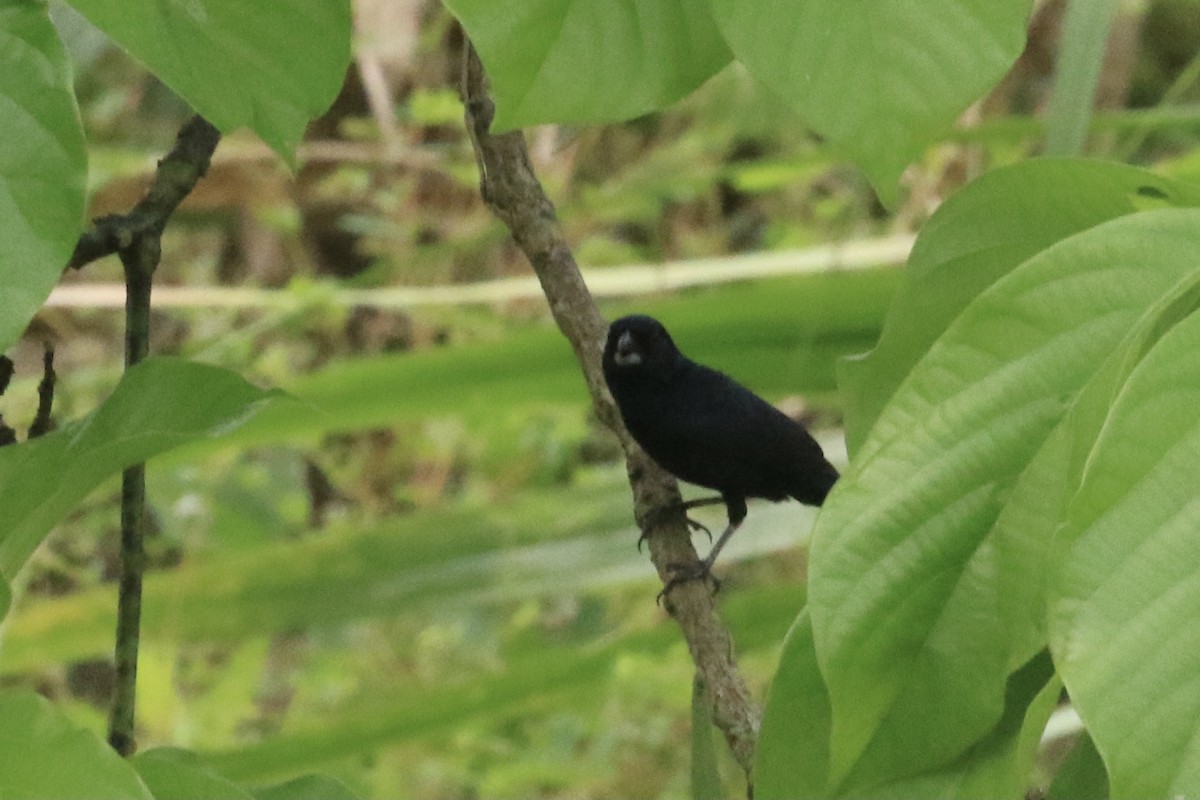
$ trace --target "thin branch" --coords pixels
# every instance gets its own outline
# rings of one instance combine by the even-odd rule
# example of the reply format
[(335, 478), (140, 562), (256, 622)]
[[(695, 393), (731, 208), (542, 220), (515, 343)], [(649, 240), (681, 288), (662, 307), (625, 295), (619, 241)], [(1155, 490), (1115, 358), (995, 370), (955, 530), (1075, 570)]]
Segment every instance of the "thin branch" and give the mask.
[[(8, 387), (14, 372), (14, 362), (6, 356), (0, 355), (0, 397), (4, 394)], [(5, 446), (16, 443), (16, 431), (5, 423), (1, 414), (0, 416), (0, 446)]]
[(15, 370), (15, 366), (13, 361), (9, 357), (0, 355), (0, 396), (3, 396), (7, 389)]
[(56, 375), (53, 367), (54, 357), (54, 347), (47, 346), (44, 353), (43, 362), (43, 377), (38, 386), (38, 405), (35, 417), (27, 433), (27, 439), (33, 439), (39, 437), (53, 430), (54, 426), (52, 415), (53, 402), (56, 382)]
[[(126, 370), (143, 360), (149, 351), (151, 295), (152, 279), (161, 257), (161, 236), (168, 219), (206, 171), (221, 134), (201, 116), (194, 116), (183, 126), (170, 153), (159, 163), (154, 180), (146, 195), (128, 215), (112, 215), (96, 220), (93, 227), (80, 238), (69, 266), (77, 268), (114, 252), (119, 255), (124, 268), (126, 288)], [(146, 558), (142, 539), (145, 498), (145, 468), (140, 463), (123, 472), (121, 515), (121, 568), (115, 649), (116, 681), (108, 737), (110, 745), (124, 756), (135, 752), (134, 720), (143, 576)]]
[(182, 128), (170, 153), (158, 163), (153, 183), (144, 197), (130, 213), (122, 215), (108, 215), (94, 220), (92, 228), (85, 232), (78, 241), (67, 267), (78, 269), (102, 257), (133, 248), (138, 239), (148, 236), (157, 238), (171, 215), (207, 170), (220, 136), (219, 130), (198, 115), (189, 119)]
[[(481, 194), (488, 207), (508, 226), (515, 240), (534, 268), (555, 320), (574, 349), (599, 418), (616, 433), (625, 452), (637, 519), (642, 521), (649, 510), (680, 502), (678, 483), (640, 450), (625, 430), (602, 376), (600, 358), (608, 326), (596, 307), (556, 219), (554, 209), (534, 173), (521, 131), (495, 135), (489, 133), (494, 111), (481, 61), (468, 41), (464, 54), (462, 89), (467, 127), (474, 147), (481, 178)], [(675, 588), (669, 598), (669, 609), (682, 630), (700, 678), (711, 692), (713, 721), (722, 732), (749, 784), (760, 719), (759, 711), (737, 669), (731, 635), (715, 611), (715, 599), (705, 582), (687, 582)], [(685, 524), (674, 514), (671, 523), (655, 529), (649, 540), (651, 558), (663, 582), (670, 579), (669, 564), (694, 562), (698, 559)]]

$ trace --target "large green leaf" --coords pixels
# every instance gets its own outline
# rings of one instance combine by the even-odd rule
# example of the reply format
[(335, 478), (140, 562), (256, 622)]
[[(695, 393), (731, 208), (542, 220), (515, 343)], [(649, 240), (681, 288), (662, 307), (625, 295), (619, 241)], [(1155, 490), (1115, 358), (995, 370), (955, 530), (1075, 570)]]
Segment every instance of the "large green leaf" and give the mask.
[(45, 800), (74, 800), (85, 797), (100, 800), (151, 800), (151, 794), (133, 769), (112, 748), (89, 732), (74, 725), (48, 701), (29, 691), (0, 691), (0, 798), (15, 800), (38, 798)]
[(71, 4), (143, 63), (206, 118), (225, 133), (246, 125), (289, 162), (308, 122), (328, 108), (342, 84), (350, 58), (351, 25), (349, 0), (274, 0), (270, 2), (246, 2), (242, 0), (187, 0), (183, 2), (160, 2), (156, 0), (71, 0)]
[(907, 163), (919, 154), (933, 137), (1002, 76), (1022, 50), (1031, 0), (927, 0), (921, 3), (899, 3), (883, 0), (849, 3), (822, 0), (775, 0), (771, 2), (740, 2), (736, 0), (711, 0), (715, 16), (736, 58), (764, 84), (798, 111), (813, 128), (865, 168), (882, 197), (894, 198), (896, 182)]
[(6, 499), (0, 506), (0, 575), (9, 583), (50, 529), (98, 484), (125, 468), (171, 448), (202, 437), (217, 435), (245, 421), (276, 393), (260, 390), (227, 370), (172, 358), (151, 358), (128, 371), (112, 395), (90, 415), (38, 439), (0, 448), (0, 494)]
[(909, 260), (902, 284), (885, 321), (879, 344), (872, 352), (839, 365), (838, 380), (846, 395), (847, 449), (856, 454), (882, 409), (908, 373), (951, 322), (981, 291), (1031, 256), (1063, 238), (1119, 216), (1146, 209), (1148, 205), (1200, 206), (1200, 186), (1166, 179), (1141, 169), (1118, 164), (1075, 160), (1047, 159), (1025, 162), (988, 173), (945, 202), (923, 227)]
[(130, 762), (152, 792), (155, 800), (253, 800), (253, 795), (199, 762), (195, 755), (187, 751), (171, 748), (156, 748), (137, 755)]
[(762, 800), (825, 796), (828, 773), (831, 712), (828, 691), (821, 675), (814, 646), (811, 616), (806, 607), (800, 614), (786, 638), (778, 670), (771, 684), (764, 710), (755, 764), (755, 794)]
[(1084, 231), (1040, 253), (981, 294), (939, 338), (883, 411), (855, 466), (835, 490), (819, 519), (812, 552), (810, 603), (816, 649), (831, 701), (830, 787), (843, 792), (885, 782), (900, 769), (919, 773), (953, 761), (995, 725), (1003, 710), (1005, 682), (1013, 667), (1008, 617), (1000, 613), (997, 543), (990, 534), (1018, 479), (1108, 358), (1133, 336), (1132, 357), (1180, 292), (1196, 280), (1200, 211), (1160, 210), (1127, 216)]
[(0, 353), (17, 339), (56, 283), (82, 229), (86, 156), (67, 58), (43, 3), (36, 0), (0, 0), (0, 106), (4, 123), (0, 128), (0, 253)]
[(1044, 652), (1015, 673), (1007, 682), (1003, 712), (992, 730), (954, 762), (916, 775), (907, 771), (907, 765), (894, 765), (891, 776), (870, 786), (858, 787), (845, 796), (827, 787), (831, 733), (831, 713), (828, 693), (819, 669), (808, 611), (803, 611), (787, 637), (781, 662), (789, 667), (780, 670), (772, 684), (764, 714), (755, 769), (755, 795), (766, 800), (777, 798), (846, 796), (857, 798), (916, 798), (946, 800), (989, 800), (1000, 797), (1020, 797), (1029, 784), (1041, 733), (1061, 691), (1061, 682), (1050, 678), (1051, 666)]
[(1009, 668), (1014, 668), (1047, 646), (1046, 614), (1048, 573), (1047, 564), (1055, 557), (1051, 545), (1082, 479), (1083, 463), (1090, 446), (1104, 426), (1112, 400), (1122, 391), (1130, 373), (1162, 334), (1200, 305), (1200, 288), (1194, 275), (1188, 275), (1147, 308), (1122, 342), (1098, 367), (1073, 402), (1070, 410), (1043, 443), (1019, 477), (989, 536), (995, 548), (997, 607), (1007, 638)]
[(661, 108), (685, 96), (731, 61), (705, 0), (635, 0), (623, 3), (592, 0), (449, 0), (446, 4), (460, 20), (475, 45), (492, 81), (497, 105), (496, 126), (502, 129), (548, 122), (594, 122), (627, 119)]
[(1194, 567), (1200, 557), (1196, 528), (1199, 509), (1195, 478), (1200, 469), (1200, 317), (1193, 313), (1163, 335), (1134, 369), (1114, 399), (1093, 446), (1080, 454), (1081, 488), (1072, 499), (1057, 547), (1063, 567), (1051, 582), (1050, 634), (1055, 658), (1077, 708), (1109, 770), (1112, 797), (1190, 796), (1200, 791), (1200, 752), (1196, 747), (1200, 692), (1195, 677), (1200, 671), (1200, 580)]

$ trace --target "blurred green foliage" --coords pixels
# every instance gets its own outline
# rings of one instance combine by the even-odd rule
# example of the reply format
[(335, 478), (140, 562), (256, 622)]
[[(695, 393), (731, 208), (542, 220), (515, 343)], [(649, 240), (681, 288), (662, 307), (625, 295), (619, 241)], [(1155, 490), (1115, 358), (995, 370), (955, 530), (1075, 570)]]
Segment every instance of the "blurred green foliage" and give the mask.
[[(691, 791), (691, 662), (672, 625), (654, 605), (655, 576), (636, 550), (630, 500), (615, 442), (592, 420), (571, 354), (537, 301), (411, 308), (340, 307), (328, 289), (455, 284), (527, 274), (527, 267), (477, 198), (475, 167), (453, 92), (459, 40), (444, 9), (414, 2), (406, 20), (378, 17), (378, 30), (411, 47), (407, 58), (373, 50), (370, 19), (359, 36), (356, 64), (331, 110), (311, 126), (295, 178), (250, 136), (226, 136), (208, 177), (168, 231), (159, 285), (284, 287), (289, 303), (232, 310), (197, 306), (158, 312), (152, 349), (225, 366), (292, 395), (241, 427), (153, 462), (145, 642), (140, 673), (139, 734), (145, 747), (178, 746), (201, 752), (200, 765), (152, 751), (140, 759), (165, 783), (231, 779), (265, 797), (330, 796), (318, 777), (270, 786), (312, 768), (328, 769), (359, 795), (379, 797), (684, 797)], [(919, 229), (936, 206), (973, 177), (1036, 151), (1044, 125), (1024, 112), (1043, 103), (1045, 78), (1034, 63), (1021, 63), (979, 110), (980, 124), (949, 133), (910, 167), (888, 212), (862, 177), (740, 68), (725, 69), (671, 109), (603, 127), (540, 127), (529, 134), (535, 160), (582, 263), (594, 267), (803, 247)], [(824, 441), (836, 440), (846, 397), (837, 391), (835, 361), (873, 345), (901, 281), (899, 270), (884, 267), (662, 292), (605, 302), (610, 317), (637, 308), (661, 316), (690, 355), (723, 369), (812, 422)], [(5, 683), (33, 687), (56, 702), (51, 712), (22, 693), (13, 702), (54, 731), (103, 728), (108, 699), (116, 553), (116, 491), (110, 482), (75, 509), (22, 571), (0, 654)], [(128, 209), (186, 113), (185, 104), (85, 21), (60, 6), (55, 17), (76, 66), (76, 88), (90, 149), (90, 215)], [(757, 504), (724, 562), (722, 607), (753, 690), (761, 698), (805, 594), (807, 510)], [(1195, 26), (1160, 22), (1178, 3), (1155, 2), (1146, 13), (1148, 34), (1131, 47), (1138, 103), (1162, 103), (1141, 116), (1101, 116), (1091, 153), (1126, 153), (1187, 181), (1200, 175), (1192, 110), (1170, 105), (1195, 93)], [(120, 318), (109, 310), (44, 308), (15, 350), (19, 378), (3, 399), (7, 420), (30, 418), (42, 341), (59, 343), (59, 418), (82, 418), (117, 384)], [(1002, 726), (985, 746), (1010, 747), (1050, 701), (1017, 681)], [(905, 356), (876, 385), (858, 419), (872, 419), (916, 359)], [(380, 57), (391, 106), (372, 106), (362, 77), (371, 57)], [(736, 769), (718, 745), (715, 765), (729, 795), (742, 792)], [(102, 262), (66, 282), (119, 281), (118, 265)], [(976, 222), (1012, 231), (1011, 208), (981, 207)], [(1085, 169), (1044, 184), (1088, 193)], [(817, 727), (819, 706), (784, 710)], [(1017, 184), (1008, 195), (1016, 207), (1038, 184)], [(278, 129), (270, 144), (289, 143), (295, 131)], [(785, 646), (804, 644), (803, 622)]]

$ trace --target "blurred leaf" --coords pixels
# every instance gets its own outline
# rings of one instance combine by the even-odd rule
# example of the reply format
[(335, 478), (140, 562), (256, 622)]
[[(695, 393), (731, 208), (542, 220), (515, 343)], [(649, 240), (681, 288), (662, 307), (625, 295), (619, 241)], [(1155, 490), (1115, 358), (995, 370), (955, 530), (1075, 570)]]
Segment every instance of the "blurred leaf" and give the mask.
[(413, 91), (410, 101), (409, 111), (413, 122), (426, 126), (437, 125), (461, 125), (463, 117), (463, 108), (461, 100), (455, 90), (448, 88), (440, 89), (417, 89)]
[(113, 749), (90, 733), (74, 725), (53, 705), (32, 691), (0, 691), (0, 798), (19, 800), (34, 798), (41, 800), (76, 800), (84, 797), (99, 800), (151, 800), (151, 794), (133, 769)]
[(1073, 156), (1081, 154), (1094, 109), (1096, 90), (1108, 46), (1110, 27), (1120, 7), (1118, 0), (1092, 0), (1092, 2), (1074, 2), (1067, 5), (1062, 26), (1062, 41), (1055, 62), (1054, 88), (1047, 115), (1045, 153), (1051, 156)]
[[(632, 581), (653, 582), (653, 569), (637, 551), (627, 479), (622, 468), (614, 468), (595, 482), (574, 485), (567, 491), (524, 492), (519, 500), (425, 513), (392, 520), (357, 530), (344, 529), (298, 542), (290, 541), (193, 561), (169, 572), (152, 573), (146, 577), (142, 629), (143, 641), (190, 642), (224, 640), (452, 606), (502, 602), (557, 593), (585, 591)], [(103, 655), (110, 647), (115, 615), (110, 587), (99, 587), (73, 595), (33, 604), (13, 615), (6, 628), (0, 671), (7, 674), (55, 662)], [(798, 522), (806, 530), (812, 513), (793, 505), (757, 505), (726, 552), (733, 559), (746, 552), (771, 552), (804, 541), (794, 533)], [(313, 597), (338, 596), (338, 603), (314, 602)]]
[(341, 86), (350, 60), (351, 25), (349, 0), (277, 0), (263, 3), (238, 0), (188, 0), (166, 3), (155, 0), (70, 0), (70, 4), (147, 66), (151, 71), (225, 134), (246, 125), (290, 164), (307, 123), (327, 109)]
[(278, 784), (253, 791), (253, 796), (259, 800), (357, 800), (357, 796), (338, 780), (326, 775), (306, 775)]
[(839, 364), (838, 380), (846, 395), (847, 446), (851, 454), (857, 453), (882, 410), (913, 367), (948, 326), (979, 293), (1034, 254), (1071, 235), (1111, 219), (1145, 209), (1146, 202), (1156, 197), (1172, 207), (1200, 206), (1200, 186), (1166, 179), (1135, 167), (1101, 162), (1041, 159), (991, 171), (946, 201), (923, 227), (910, 258), (903, 281), (885, 321), (878, 346), (867, 355)]
[(174, 748), (157, 748), (136, 755), (130, 761), (153, 794), (155, 800), (253, 800), (253, 796), (200, 763), (194, 754)]
[(712, 731), (711, 700), (698, 676), (693, 681), (691, 709), (691, 797), (695, 800), (721, 800), (724, 796)]
[[(223, 774), (247, 782), (295, 772), (404, 741), (427, 738), (436, 733), (481, 716), (495, 718), (532, 704), (559, 707), (581, 703), (607, 690), (607, 679), (623, 654), (639, 651), (663, 660), (678, 643), (678, 633), (669, 626), (654, 623), (651, 627), (612, 634), (584, 647), (575, 642), (550, 642), (540, 636), (505, 654), (505, 671), (473, 677), (467, 683), (452, 676), (434, 686), (416, 680), (396, 681), (386, 689), (327, 715), (318, 723), (261, 742), (201, 757)], [(802, 586), (750, 588), (726, 599), (721, 613), (736, 637), (741, 654), (775, 644), (803, 598)], [(648, 592), (646, 602), (653, 602)]]
[[(189, 455), (217, 446), (290, 440), (330, 431), (355, 430), (399, 421), (451, 415), (463, 417), (470, 424), (495, 427), (526, 421), (531, 410), (568, 409), (577, 417), (588, 402), (570, 346), (556, 329), (547, 325), (493, 341), (341, 361), (283, 387), (306, 403), (278, 403), (220, 442), (200, 443), (184, 452)], [(901, 276), (898, 270), (886, 268), (846, 273), (831, 272), (799, 278), (759, 281), (702, 290), (669, 300), (643, 301), (635, 309), (660, 317), (689, 356), (727, 372), (767, 397), (831, 392), (834, 388), (834, 364), (837, 357), (862, 350), (874, 343), (883, 314)], [(614, 305), (605, 309), (610, 318), (636, 310), (628, 304)], [(312, 406), (327, 412), (313, 415)]]
[[(1193, 313), (1158, 338), (1115, 395), (1092, 446), (1079, 454), (1080, 489), (1072, 499), (1055, 545), (1062, 569), (1051, 578), (1050, 635), (1055, 657), (1074, 704), (1109, 769), (1112, 797), (1186, 796), (1200, 792), (1200, 759), (1193, 748), (1200, 711), (1200, 688), (1193, 679), (1200, 665), (1200, 578), (1193, 567), (1200, 553), (1195, 534), (1197, 496), (1194, 478), (1200, 466), (1200, 314)], [(1193, 295), (1190, 311), (1200, 304)], [(1088, 448), (1086, 438), (1075, 445)]]
[(819, 517), (812, 548), (810, 602), (816, 648), (832, 705), (830, 784), (845, 793), (886, 779), (888, 762), (911, 772), (936, 768), (955, 759), (993, 727), (1003, 711), (1003, 685), (1012, 667), (1007, 633), (1014, 622), (999, 613), (996, 543), (989, 535), (1017, 480), (1088, 382), (1125, 341), (1145, 337), (1145, 326), (1154, 327), (1156, 305), (1187, 294), (1200, 273), (1195, 255), (1200, 211), (1160, 210), (1126, 216), (1091, 228), (1043, 251), (984, 291), (937, 340), (884, 410), (853, 467), (835, 489)]
[(1000, 79), (1022, 50), (1031, 0), (931, 0), (918, 4), (873, 0), (851, 4), (812, 0), (745, 3), (737, 0), (712, 0), (713, 13), (736, 58), (771, 91), (794, 108), (812, 128), (861, 165), (886, 203), (896, 198), (896, 183), (904, 167), (969, 105)]
[(5, 105), (4, 123), (0, 131), (0, 242), (0, 340), (0, 353), (15, 342), (60, 277), (82, 228), (87, 159), (67, 58), (43, 2), (5, 0), (0, 3), (0, 53), (4, 53), (0, 77), (0, 100)]
[(170, 358), (152, 358), (128, 370), (113, 394), (88, 416), (37, 439), (0, 448), (0, 491), (6, 500), (0, 507), (0, 574), (9, 583), (51, 528), (95, 487), (124, 468), (183, 443), (202, 437), (218, 435), (244, 422), (277, 393), (257, 389), (227, 370)]
[(730, 56), (703, 0), (635, 0), (629, 3), (596, 2), (592, 0), (450, 0), (446, 4), (460, 20), (478, 51), (493, 85), (496, 102), (496, 129), (508, 129), (550, 122), (596, 122), (628, 119), (664, 107), (683, 97), (729, 63)]

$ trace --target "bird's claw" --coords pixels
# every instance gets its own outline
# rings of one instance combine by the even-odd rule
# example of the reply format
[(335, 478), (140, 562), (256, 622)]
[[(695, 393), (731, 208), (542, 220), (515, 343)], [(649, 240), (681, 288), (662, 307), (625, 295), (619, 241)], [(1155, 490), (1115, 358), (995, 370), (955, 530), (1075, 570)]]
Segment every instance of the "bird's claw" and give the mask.
[(649, 538), (650, 532), (653, 528), (649, 526), (642, 530), (637, 541), (637, 551), (641, 554), (643, 543)]
[(685, 515), (685, 521), (689, 528), (693, 532), (703, 532), (708, 537), (710, 545), (712, 542), (712, 535), (710, 530), (706, 526), (690, 517)]
[(711, 565), (701, 559), (688, 564), (672, 563), (665, 568), (673, 574), (656, 597), (656, 603), (662, 606), (663, 599), (675, 588), (684, 583), (697, 580), (711, 581), (713, 588), (713, 594), (718, 593), (722, 582), (711, 573)]
[[(637, 542), (637, 549), (640, 554), (644, 542), (649, 538), (651, 531), (659, 525), (665, 522), (668, 515), (679, 509), (675, 507), (661, 507), (653, 509), (647, 513), (643, 519), (643, 528)], [(713, 538), (711, 532), (705, 525), (685, 514), (684, 519), (689, 529), (693, 532), (703, 532), (708, 538), (711, 545)]]

